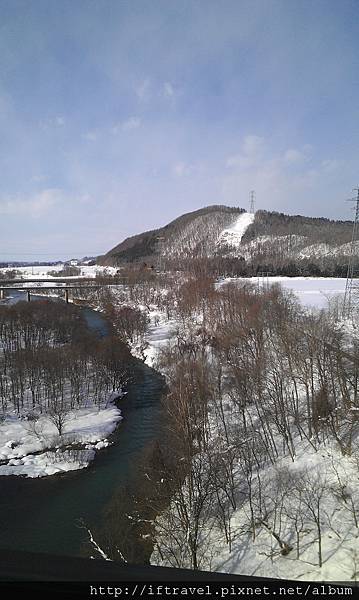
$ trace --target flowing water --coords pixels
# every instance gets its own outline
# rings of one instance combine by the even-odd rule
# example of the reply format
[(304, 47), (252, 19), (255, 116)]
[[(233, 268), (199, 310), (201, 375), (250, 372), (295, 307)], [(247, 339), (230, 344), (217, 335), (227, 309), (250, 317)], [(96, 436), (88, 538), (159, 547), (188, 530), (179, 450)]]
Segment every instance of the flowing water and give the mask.
[[(124, 418), (113, 435), (113, 445), (98, 452), (94, 461), (87, 469), (40, 479), (28, 479), (16, 477), (0, 477), (0, 548), (9, 548), (37, 552), (68, 555), (80, 555), (84, 542), (88, 540), (87, 532), (79, 526), (81, 520), (91, 527), (95, 527), (101, 523), (104, 508), (111, 500), (119, 489), (134, 481), (137, 467), (143, 452), (160, 434), (161, 408), (161, 399), (164, 389), (164, 381), (160, 374), (140, 361), (134, 359), (131, 368), (131, 381), (128, 387), (128, 394), (118, 402)], [(106, 321), (100, 314), (84, 307), (82, 310), (89, 326), (102, 336), (108, 333)]]

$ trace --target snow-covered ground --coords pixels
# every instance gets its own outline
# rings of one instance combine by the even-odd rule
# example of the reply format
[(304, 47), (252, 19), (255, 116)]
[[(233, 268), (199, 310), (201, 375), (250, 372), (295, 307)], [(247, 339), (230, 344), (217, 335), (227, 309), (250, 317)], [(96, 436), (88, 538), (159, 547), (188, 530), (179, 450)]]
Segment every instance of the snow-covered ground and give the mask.
[[(22, 278), (29, 279), (33, 278), (42, 279), (52, 278), (53, 276), (48, 274), (54, 271), (58, 272), (63, 270), (65, 264), (59, 264), (57, 265), (47, 266), (43, 265), (16, 267), (16, 271), (18, 271)], [(81, 277), (88, 277), (86, 278), (96, 277), (96, 273), (107, 273), (112, 275), (116, 273), (117, 269), (112, 267), (105, 267), (97, 265), (84, 265), (78, 267), (80, 270), (80, 275), (73, 276), (76, 278)], [(10, 270), (12, 269), (2, 269), (2, 271)], [(65, 277), (71, 279), (74, 277)], [(56, 281), (56, 277), (54, 277), (54, 281)]]
[[(355, 507), (359, 499), (358, 466), (354, 458), (342, 456), (333, 442), (324, 444), (316, 452), (308, 442), (296, 440), (297, 452), (293, 463), (289, 456), (279, 459), (274, 466), (266, 465), (259, 474), (260, 478), (261, 493), (269, 510), (268, 521), (273, 527), (273, 511), (278, 511), (274, 530), (291, 550), (284, 556), (278, 542), (267, 527), (257, 522), (255, 541), (250, 530), (251, 511), (249, 501), (240, 504), (232, 514), (230, 522), (232, 548), (227, 545), (222, 529), (209, 518), (201, 530), (203, 546), (201, 568), (210, 571), (251, 576), (310, 581), (352, 581), (358, 577), (359, 533), (354, 521), (352, 499)], [(298, 496), (307, 494), (304, 485), (312, 486), (313, 499), (319, 496), (322, 555), (322, 568), (318, 563), (318, 531), (312, 515), (304, 505), (298, 510)], [(173, 565), (172, 558), (168, 560), (155, 549), (150, 563), (165, 566)], [(243, 486), (243, 475), (238, 467), (234, 474), (239, 492)], [(281, 481), (292, 481), (281, 504)], [(253, 498), (258, 498), (258, 479), (253, 477)], [(297, 514), (298, 539), (292, 522)], [(162, 530), (161, 515), (158, 519), (158, 529)], [(301, 477), (307, 477), (303, 481), (311, 483), (301, 485)], [(299, 558), (297, 558), (297, 543), (299, 543)], [(293, 497), (288, 500), (291, 493)]]
[(41, 477), (57, 473), (84, 468), (92, 461), (95, 455), (95, 451), (109, 445), (108, 438), (122, 418), (120, 409), (115, 406), (112, 394), (107, 401), (98, 406), (89, 402), (87, 407), (82, 407), (69, 413), (60, 439), (56, 427), (46, 415), (42, 415), (35, 421), (19, 418), (16, 413), (8, 414), (0, 424), (0, 475), (20, 475), (30, 477)]
[(146, 337), (147, 346), (144, 352), (146, 362), (151, 366), (154, 365), (158, 352), (162, 348), (171, 340), (175, 331), (178, 327), (178, 322), (174, 319), (167, 319), (163, 312), (154, 309), (149, 312), (150, 323)]
[(289, 278), (287, 277), (273, 277), (269, 279), (269, 283), (278, 283), (283, 287), (294, 292), (303, 305), (309, 307), (324, 308), (328, 308), (328, 301), (336, 297), (342, 298), (345, 292), (346, 278), (326, 278), (304, 277)]
[(328, 301), (337, 297), (342, 298), (345, 292), (346, 278), (340, 278), (301, 277), (290, 277), (279, 276), (275, 277), (255, 277), (243, 279), (244, 278), (226, 278), (216, 285), (223, 285), (227, 283), (237, 281), (244, 282), (249, 281), (262, 289), (272, 284), (278, 283), (284, 288), (293, 292), (298, 298), (303, 305), (309, 308), (328, 308)]
[[(290, 514), (284, 517), (280, 526), (281, 539), (293, 548), (286, 556), (282, 555), (278, 543), (265, 526), (258, 525), (255, 542), (251, 540), (251, 535), (245, 530), (250, 518), (249, 501), (245, 503), (233, 513), (231, 520), (233, 544), (230, 552), (223, 535), (216, 527), (209, 532), (208, 543), (212, 550), (210, 560), (204, 567), (215, 571), (253, 576), (315, 581), (352, 581), (356, 572), (358, 577), (359, 531), (355, 526), (349, 495), (344, 499), (346, 494), (350, 494), (356, 504), (359, 499), (359, 479), (358, 466), (354, 458), (344, 457), (339, 451), (334, 442), (323, 444), (316, 452), (308, 442), (296, 440), (297, 454), (293, 463), (289, 456), (279, 459), (274, 466), (268, 466), (260, 472), (262, 493), (268, 493), (272, 502), (276, 502), (281, 476), (289, 476), (292, 481), (294, 497), (292, 503), (286, 499), (285, 504)], [(310, 474), (312, 483), (322, 495), (320, 501), (320, 517), (322, 533), (322, 545), (323, 567), (318, 567), (318, 533), (309, 513), (303, 506), (297, 520), (303, 519), (304, 524), (300, 533), (300, 557), (296, 557), (296, 535), (293, 525), (293, 517), (297, 509), (296, 490), (296, 478), (305, 472)], [(242, 474), (237, 473), (239, 488)]]

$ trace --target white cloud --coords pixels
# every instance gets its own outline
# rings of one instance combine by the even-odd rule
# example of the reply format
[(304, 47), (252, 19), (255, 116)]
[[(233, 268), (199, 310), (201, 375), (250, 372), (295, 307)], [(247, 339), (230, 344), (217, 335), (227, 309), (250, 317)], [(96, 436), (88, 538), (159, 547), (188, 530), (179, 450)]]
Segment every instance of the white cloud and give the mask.
[(335, 171), (343, 166), (343, 162), (342, 160), (332, 159), (326, 159), (328, 160), (324, 160), (321, 162), (321, 166), (326, 172), (330, 172)]
[(63, 201), (64, 197), (62, 190), (52, 188), (43, 190), (39, 193), (34, 195), (27, 199), (20, 198), (20, 197), (0, 199), (0, 215), (7, 215), (28, 216), (36, 218), (40, 217), (47, 213), (52, 208)]
[(138, 117), (132, 117), (128, 119), (122, 124), (122, 129), (125, 131), (136, 129), (139, 127), (140, 127), (141, 121)]
[(227, 158), (226, 162), (226, 166), (230, 168), (240, 169), (241, 170), (248, 169), (254, 166), (255, 166), (256, 162), (252, 157), (245, 156), (240, 154), (238, 154)]
[(40, 121), (40, 126), (41, 128), (47, 130), (45, 129), (59, 128), (64, 126), (66, 122), (66, 120), (64, 116), (60, 115), (55, 115), (57, 116), (47, 118)]
[(141, 120), (139, 117), (133, 116), (127, 119), (116, 124), (112, 127), (112, 132), (115, 136), (116, 135), (122, 131), (129, 131), (137, 129), (141, 126)]
[[(278, 152), (272, 148), (270, 142), (256, 136), (248, 136), (243, 141), (240, 153), (227, 158), (226, 162), (227, 170), (222, 179), (221, 193), (225, 202), (233, 202), (246, 208), (249, 202), (249, 191), (255, 188), (257, 195), (257, 206), (270, 209), (279, 208), (285, 211), (289, 203), (294, 207), (292, 211), (304, 214), (313, 214), (314, 206), (319, 205), (320, 192), (324, 178), (330, 177), (335, 182), (338, 171), (342, 164), (338, 159), (315, 161), (310, 156), (311, 147), (290, 148), (283, 152)], [(293, 165), (296, 167), (294, 172)]]
[(305, 154), (302, 152), (296, 149), (288, 149), (284, 154), (283, 158), (285, 162), (290, 163), (299, 163), (303, 161), (307, 158)]
[(175, 94), (175, 91), (171, 83), (169, 82), (165, 82), (163, 86), (163, 95), (168, 98), (172, 98)]
[(36, 183), (40, 183), (46, 180), (47, 178), (47, 176), (42, 174), (36, 174), (31, 177), (30, 181)]
[(90, 132), (87, 132), (82, 136), (85, 140), (90, 141), (96, 141), (97, 139), (97, 133), (93, 131), (88, 131)]
[(250, 156), (257, 156), (262, 151), (264, 144), (264, 138), (256, 135), (249, 135), (244, 138), (243, 147), (243, 151), (245, 155)]
[(173, 175), (177, 177), (182, 177), (190, 174), (193, 170), (191, 166), (183, 162), (178, 162), (173, 166), (172, 171)]
[(145, 79), (135, 88), (135, 92), (137, 96), (137, 97), (140, 101), (144, 101), (148, 100), (151, 94), (151, 83), (149, 79)]
[(86, 193), (81, 195), (76, 198), (79, 204), (88, 204), (92, 202), (93, 200), (92, 196), (90, 194)]
[(249, 135), (244, 138), (242, 145), (241, 152), (238, 154), (228, 157), (226, 161), (226, 166), (230, 168), (245, 169), (249, 169), (256, 166), (262, 155), (264, 147), (264, 138), (254, 135)]

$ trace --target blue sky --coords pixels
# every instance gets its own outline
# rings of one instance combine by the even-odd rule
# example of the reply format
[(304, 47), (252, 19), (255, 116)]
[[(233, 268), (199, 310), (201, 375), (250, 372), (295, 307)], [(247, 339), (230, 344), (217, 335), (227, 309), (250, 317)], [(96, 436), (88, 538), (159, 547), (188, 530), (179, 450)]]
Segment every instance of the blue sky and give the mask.
[(352, 217), (350, 205), (344, 201), (359, 182), (358, 156), (359, 86), (359, 3), (351, 0), (75, 0), (0, 0), (0, 259), (53, 258), (103, 253), (128, 235), (161, 226), (182, 213), (215, 203), (248, 208), (250, 190), (256, 189), (257, 208), (314, 216), (347, 219)]

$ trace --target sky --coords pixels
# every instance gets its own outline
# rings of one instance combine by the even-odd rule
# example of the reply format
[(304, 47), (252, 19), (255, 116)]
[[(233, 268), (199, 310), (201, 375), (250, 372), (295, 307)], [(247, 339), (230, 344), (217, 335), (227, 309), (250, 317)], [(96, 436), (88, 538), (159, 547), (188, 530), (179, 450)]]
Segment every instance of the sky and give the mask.
[(35, 0), (0, 0), (0, 260), (44, 260), (102, 254), (130, 235), (164, 225), (183, 213), (216, 203), (248, 209), (250, 190), (256, 191), (256, 208), (337, 219), (352, 219), (352, 204), (345, 202), (359, 183), (358, 155), (359, 91), (359, 2), (348, 0)]

